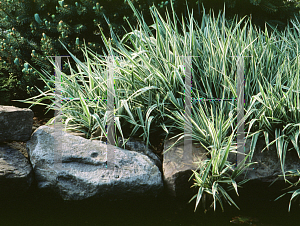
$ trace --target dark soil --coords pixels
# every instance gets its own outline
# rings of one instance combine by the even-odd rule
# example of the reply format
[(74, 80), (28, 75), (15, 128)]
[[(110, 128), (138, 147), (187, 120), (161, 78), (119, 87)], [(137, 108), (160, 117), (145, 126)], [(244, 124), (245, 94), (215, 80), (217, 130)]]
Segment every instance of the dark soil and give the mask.
[[(8, 105), (17, 107), (22, 108), (30, 108), (34, 112), (34, 121), (36, 121), (42, 125), (46, 123), (47, 121), (53, 117), (54, 117), (54, 110), (50, 110), (47, 112), (48, 109), (47, 106), (43, 105), (35, 105), (31, 107), (31, 104), (26, 104), (21, 102), (11, 101)], [(51, 101), (49, 100), (47, 101), (42, 102), (46, 104), (51, 104)], [(47, 114), (44, 113), (48, 112), (47, 113)]]

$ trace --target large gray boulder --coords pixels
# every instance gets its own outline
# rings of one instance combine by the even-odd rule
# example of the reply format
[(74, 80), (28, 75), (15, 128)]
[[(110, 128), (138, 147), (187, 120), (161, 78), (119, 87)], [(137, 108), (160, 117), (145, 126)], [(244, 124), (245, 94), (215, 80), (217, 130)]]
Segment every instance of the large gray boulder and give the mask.
[[(40, 126), (33, 134), (30, 141), (27, 142), (27, 148), (29, 157), (33, 167), (38, 186), (41, 189), (57, 193), (65, 200), (81, 200), (91, 198), (97, 198), (101, 197), (115, 200), (120, 199), (127, 199), (134, 198), (138, 196), (157, 196), (163, 189), (162, 175), (158, 168), (148, 156), (134, 151), (130, 151), (106, 144), (101, 141), (93, 140), (93, 141), (61, 131), (56, 131), (54, 127)], [(115, 158), (115, 170), (106, 169), (107, 154), (107, 148), (114, 148)], [(60, 158), (60, 163), (55, 161)]]
[(0, 142), (7, 141), (25, 141), (29, 140), (32, 132), (33, 118), (34, 114), (32, 110), (31, 109), (14, 107), (15, 106), (6, 106), (0, 105)]
[(29, 188), (33, 180), (33, 171), (29, 161), (22, 153), (6, 144), (2, 143), (0, 145), (0, 199), (9, 199), (19, 197), (26, 192)]

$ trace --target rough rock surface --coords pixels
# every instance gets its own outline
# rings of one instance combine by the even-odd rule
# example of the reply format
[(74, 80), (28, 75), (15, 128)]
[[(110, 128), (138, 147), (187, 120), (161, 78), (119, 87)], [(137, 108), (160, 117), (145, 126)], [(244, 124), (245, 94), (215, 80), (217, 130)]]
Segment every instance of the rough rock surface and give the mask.
[[(125, 147), (126, 150), (130, 150), (145, 154), (146, 155), (151, 159), (160, 170), (161, 172), (162, 170), (162, 164), (160, 159), (155, 153), (154, 154), (148, 146), (148, 149), (144, 143), (144, 142), (137, 140), (133, 138), (128, 138), (130, 139), (126, 142)], [(122, 139), (123, 138), (119, 137), (119, 148), (123, 144)]]
[[(163, 165), (163, 169), (164, 181), (167, 187), (168, 193), (172, 196), (176, 198), (181, 199), (191, 198), (195, 193), (194, 189), (189, 188), (194, 184), (192, 179), (188, 182), (189, 179), (193, 173), (192, 170), (196, 170), (199, 164), (193, 163), (188, 163), (183, 161), (183, 157), (184, 145), (179, 143), (173, 147), (168, 151), (164, 154)], [(192, 152), (193, 156), (191, 157), (194, 162), (201, 160), (205, 160), (207, 152), (200, 144), (192, 143)], [(164, 147), (165, 152), (168, 148), (168, 147), (175, 143), (176, 139), (166, 140)]]
[(0, 105), (0, 142), (7, 141), (26, 141), (30, 139), (30, 136), (32, 132), (33, 117), (34, 115), (33, 111), (30, 109), (23, 108), (19, 108), (12, 106), (4, 106)]
[[(39, 188), (57, 193), (65, 200), (80, 200), (90, 198), (96, 198), (100, 197), (112, 199), (129, 199), (138, 196), (157, 196), (163, 189), (162, 175), (158, 168), (148, 156), (137, 152), (125, 150), (117, 147), (113, 147), (115, 151), (115, 170), (113, 171), (106, 168), (107, 152), (108, 145), (100, 141), (93, 141), (76, 136), (70, 134), (62, 131), (55, 131), (55, 129), (47, 126), (40, 126), (33, 134), (30, 141), (27, 142), (27, 148), (29, 157), (32, 164), (35, 175)], [(61, 161), (55, 162), (57, 158)]]
[[(192, 170), (196, 170), (198, 164), (186, 164), (182, 158), (184, 145), (181, 143), (173, 147), (167, 152), (164, 154), (163, 165), (163, 171), (164, 181), (167, 187), (169, 194), (176, 198), (185, 194), (190, 197), (196, 194), (196, 190), (190, 188), (193, 184), (193, 180), (188, 181), (192, 174)], [(251, 166), (246, 174), (246, 171), (237, 178), (237, 182), (247, 179), (261, 183), (272, 183), (278, 176), (282, 174), (280, 162), (277, 154), (277, 150), (275, 144), (272, 145), (267, 149), (261, 152), (266, 146), (264, 138), (259, 138), (255, 146), (254, 154), (251, 162), (257, 162), (257, 164)], [(293, 148), (291, 151), (287, 152), (285, 162), (285, 170), (300, 169), (300, 161), (296, 152)], [(206, 159), (206, 151), (200, 144), (198, 145), (193, 143), (193, 163), (199, 160), (195, 157), (198, 155), (202, 161)], [(249, 153), (250, 149), (251, 139), (247, 139), (245, 146), (245, 154)], [(228, 161), (232, 163), (236, 162), (236, 154), (230, 153)], [(175, 142), (175, 138), (173, 141), (169, 140), (165, 141), (164, 151)], [(283, 181), (283, 176), (279, 178)]]
[(10, 198), (22, 195), (30, 186), (33, 180), (33, 171), (29, 161), (25, 157), (22, 153), (15, 149), (8, 146), (8, 145), (1, 143), (0, 146), (0, 199), (5, 198)]
[[(257, 180), (263, 182), (271, 183), (275, 179), (279, 177), (277, 176), (282, 174), (280, 162), (278, 157), (275, 143), (270, 146), (268, 151), (267, 147), (262, 153), (262, 151), (266, 146), (264, 138), (260, 137), (257, 141), (253, 155), (252, 162), (257, 162), (257, 164), (252, 165), (252, 169), (247, 172), (246, 178), (253, 180)], [(300, 160), (294, 148), (288, 152), (287, 151), (285, 162), (285, 170), (296, 169), (300, 169)], [(245, 153), (249, 153), (251, 143), (251, 139), (247, 139), (245, 146)], [(280, 177), (280, 180), (283, 180), (283, 177)]]

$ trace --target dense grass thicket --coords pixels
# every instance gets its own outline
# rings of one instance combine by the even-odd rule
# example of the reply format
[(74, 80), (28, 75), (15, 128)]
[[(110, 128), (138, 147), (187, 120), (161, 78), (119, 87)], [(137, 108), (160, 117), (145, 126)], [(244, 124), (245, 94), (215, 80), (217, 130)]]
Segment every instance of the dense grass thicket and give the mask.
[[(229, 22), (220, 13), (216, 19), (213, 13), (205, 14), (199, 24), (193, 20), (193, 12), (189, 13), (189, 18), (179, 20), (172, 10), (172, 20), (168, 12), (165, 21), (155, 8), (150, 9), (154, 24), (148, 25), (130, 3), (140, 25), (120, 39), (111, 31), (111, 39), (107, 40), (102, 32), (103, 41), (106, 45), (107, 56), (115, 56), (111, 62), (108, 57), (98, 55), (87, 48), (82, 49), (87, 62), (81, 62), (70, 52), (77, 65), (77, 70), (70, 68), (70, 75), (62, 73), (61, 77), (62, 97), (68, 97), (71, 101), (63, 101), (60, 110), (55, 105), (55, 90), (49, 86), (49, 91), (22, 102), (38, 104), (45, 99), (51, 99), (53, 103), (49, 108), (62, 111), (62, 120), (67, 130), (76, 129), (85, 133), (88, 140), (97, 129), (101, 131), (101, 136), (108, 136), (105, 127), (108, 120), (107, 103), (102, 99), (107, 99), (107, 92), (109, 83), (107, 74), (108, 66), (114, 67), (115, 115), (116, 134), (122, 137), (141, 136), (148, 145), (151, 137), (161, 133), (164, 137), (178, 137), (178, 142), (184, 139), (185, 111), (184, 103), (185, 93), (184, 56), (192, 56), (192, 111), (190, 120), (192, 124), (192, 138), (202, 144), (208, 150), (210, 158), (199, 164), (199, 170), (194, 172), (195, 186), (199, 186), (199, 191), (196, 195), (196, 208), (204, 192), (212, 196), (214, 210), (218, 201), (223, 210), (222, 200), (238, 207), (227, 193), (228, 188), (237, 190), (238, 186), (246, 181), (236, 182), (236, 178), (252, 163), (240, 164), (235, 168), (227, 159), (229, 152), (236, 151), (237, 105), (235, 100), (238, 96), (236, 90), (237, 56), (244, 56), (245, 80), (245, 118), (245, 128), (247, 139), (252, 138), (250, 155), (246, 156), (251, 159), (258, 136), (264, 136), (267, 146), (275, 142), (283, 173), (291, 169), (285, 169), (285, 156), (288, 146), (300, 155), (299, 145), (300, 123), (299, 35), (300, 24), (298, 20), (293, 21), (293, 27), (289, 27), (283, 32), (256, 29), (246, 18)], [(55, 82), (54, 76), (45, 71), (40, 74), (46, 84)], [(232, 101), (195, 101), (201, 98), (210, 99), (233, 99)]]

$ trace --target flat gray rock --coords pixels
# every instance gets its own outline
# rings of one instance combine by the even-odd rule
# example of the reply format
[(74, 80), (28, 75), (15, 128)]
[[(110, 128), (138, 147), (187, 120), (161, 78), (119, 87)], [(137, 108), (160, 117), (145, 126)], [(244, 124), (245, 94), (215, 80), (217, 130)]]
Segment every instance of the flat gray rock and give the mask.
[(23, 154), (16, 149), (12, 148), (5, 144), (0, 144), (0, 199), (4, 198), (9, 199), (23, 194), (27, 191), (31, 184), (33, 180), (33, 171), (29, 161), (25, 158)]
[(0, 105), (0, 142), (7, 141), (25, 141), (29, 140), (32, 132), (33, 118), (34, 114), (32, 110), (31, 109), (14, 107), (15, 106), (6, 106)]
[[(157, 196), (163, 189), (162, 175), (158, 168), (148, 156), (134, 151), (128, 151), (93, 139), (93, 141), (61, 131), (56, 131), (54, 127), (40, 126), (33, 134), (31, 138), (27, 143), (28, 155), (32, 164), (39, 189), (49, 190), (58, 194), (65, 200), (81, 200), (89, 198), (108, 198), (113, 200), (134, 198), (138, 196)], [(115, 156), (115, 170), (106, 169), (107, 154), (107, 149), (113, 149)]]

